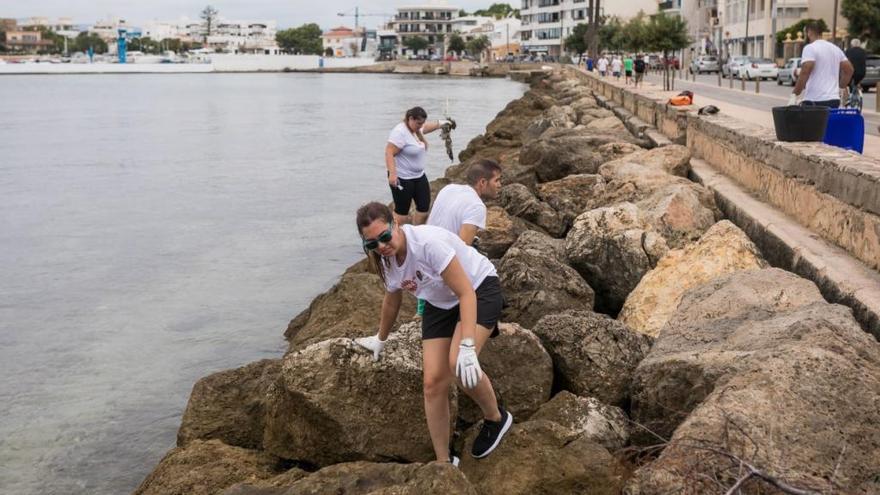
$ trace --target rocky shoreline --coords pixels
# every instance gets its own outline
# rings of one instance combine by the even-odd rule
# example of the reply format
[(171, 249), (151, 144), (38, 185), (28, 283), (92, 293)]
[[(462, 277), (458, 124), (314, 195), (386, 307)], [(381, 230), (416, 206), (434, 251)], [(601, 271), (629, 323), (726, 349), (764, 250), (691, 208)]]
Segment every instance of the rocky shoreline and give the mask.
[[(794, 493), (880, 493), (880, 344), (859, 326), (848, 307), (827, 303), (812, 282), (769, 265), (751, 239), (721, 215), (709, 190), (688, 180), (689, 149), (675, 145), (653, 148), (643, 137), (635, 136), (570, 73), (558, 71), (537, 80), (523, 97), (510, 103), (459, 156), (460, 162), (431, 184), (433, 194), (449, 182), (460, 182), (470, 162), (487, 157), (503, 163), (505, 185), (497, 204), (490, 204), (487, 227), (480, 241), (496, 265), (508, 302), (501, 335), (487, 346), (480, 361), (493, 377), (501, 401), (518, 420), (501, 446), (483, 461), (463, 456), (460, 469), (434, 462), (423, 411), (419, 322), (405, 320), (415, 312), (415, 301), (407, 296), (383, 359), (376, 363), (350, 339), (376, 330), (383, 288), (364, 260), (348, 268), (334, 287), (317, 297), (287, 328), (288, 351), (281, 359), (265, 360), (205, 377), (195, 384), (179, 430), (177, 443), (134, 493), (139, 494), (413, 494), (436, 493), (499, 494), (578, 493), (601, 494), (724, 493), (739, 482), (742, 493)], [(479, 425), (478, 410), (463, 393), (451, 395), (457, 446), (469, 445)]]

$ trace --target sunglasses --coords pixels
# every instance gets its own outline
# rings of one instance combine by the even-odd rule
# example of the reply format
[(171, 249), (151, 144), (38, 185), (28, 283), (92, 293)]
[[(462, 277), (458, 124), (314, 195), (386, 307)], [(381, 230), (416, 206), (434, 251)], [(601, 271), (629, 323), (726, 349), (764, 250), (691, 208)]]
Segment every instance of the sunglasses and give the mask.
[(380, 243), (387, 244), (392, 240), (392, 235), (393, 223), (391, 223), (386, 231), (382, 232), (376, 239), (363, 239), (363, 247), (368, 251), (372, 251), (378, 248)]

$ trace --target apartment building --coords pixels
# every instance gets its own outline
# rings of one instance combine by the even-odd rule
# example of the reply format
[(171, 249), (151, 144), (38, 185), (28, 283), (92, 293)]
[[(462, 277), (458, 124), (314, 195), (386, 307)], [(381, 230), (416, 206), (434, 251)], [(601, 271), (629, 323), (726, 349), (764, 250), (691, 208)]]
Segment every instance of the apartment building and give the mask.
[[(589, 15), (595, 10), (595, 0), (521, 0), (521, 29), (520, 33), (522, 52), (558, 56), (564, 52), (564, 39), (569, 36), (576, 25), (590, 22)], [(626, 20), (641, 11), (648, 13), (657, 12), (657, 0), (631, 0), (624, 2), (617, 0), (604, 0), (599, 3), (600, 16), (617, 16)]]
[[(445, 36), (453, 32), (453, 21), (458, 18), (459, 8), (437, 2), (420, 5), (398, 7), (396, 14), (390, 23), (397, 36), (399, 41), (398, 45), (399, 55), (403, 56), (410, 55), (442, 55)], [(406, 38), (417, 36), (427, 39), (429, 46), (424, 53), (412, 54), (404, 45)]]

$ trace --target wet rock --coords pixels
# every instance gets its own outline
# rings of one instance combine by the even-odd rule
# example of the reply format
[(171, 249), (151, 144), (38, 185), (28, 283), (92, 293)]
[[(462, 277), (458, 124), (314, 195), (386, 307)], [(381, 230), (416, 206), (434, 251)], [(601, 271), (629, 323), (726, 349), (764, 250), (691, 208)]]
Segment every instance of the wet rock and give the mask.
[(533, 167), (540, 183), (560, 179), (571, 174), (585, 173), (589, 174), (596, 173), (600, 165), (608, 159), (597, 148), (610, 143), (634, 142), (634, 138), (628, 135), (617, 135), (593, 133), (582, 129), (557, 129), (548, 129), (540, 138), (529, 142), (524, 145), (520, 153), (520, 163)]
[(567, 391), (561, 391), (548, 402), (543, 405), (530, 419), (535, 420), (546, 420), (554, 422), (575, 432), (581, 437), (585, 437), (603, 446), (613, 452), (622, 448), (626, 445), (629, 437), (629, 421), (625, 414), (620, 408), (607, 405), (594, 398), (577, 396)]
[[(591, 440), (553, 422), (541, 420), (513, 425), (505, 438), (491, 455), (483, 459), (475, 459), (468, 455), (462, 456), (461, 469), (481, 495), (521, 495), (575, 493), (604, 494), (619, 494), (622, 487), (623, 472), (620, 465), (605, 448)], [(476, 427), (470, 432), (467, 446), (471, 444), (477, 432)]]
[[(514, 415), (516, 421), (522, 421), (528, 418), (543, 404), (549, 400), (553, 379), (553, 366), (551, 358), (535, 334), (517, 324), (505, 323), (500, 325), (500, 333), (496, 338), (490, 339), (482, 351), (479, 358), (482, 369), (491, 377), (496, 394), (500, 397), (504, 407)], [(465, 393), (459, 393), (459, 416), (468, 423), (475, 423), (483, 417), (479, 408)], [(529, 362), (528, 366), (522, 365)]]
[[(288, 354), (284, 358), (280, 378), (269, 392), (264, 444), (266, 450), (283, 458), (307, 462), (320, 466), (356, 460), (425, 462), (434, 457), (426, 426), (423, 408), (420, 323), (414, 322), (404, 325), (390, 336), (381, 360), (373, 363), (371, 353), (345, 338), (327, 340)], [(455, 392), (452, 388), (452, 404), (455, 405)]]
[(655, 268), (647, 273), (628, 297), (619, 316), (620, 320), (636, 331), (653, 336), (657, 336), (669, 318), (675, 311), (683, 295), (687, 290), (732, 272), (767, 267), (757, 248), (743, 232), (729, 221), (723, 220), (712, 227), (696, 242), (678, 250), (669, 251), (657, 264)]
[[(736, 473), (729, 470), (731, 460), (692, 447), (707, 445), (731, 453), (792, 484), (821, 492), (869, 493), (876, 478), (876, 460), (880, 455), (880, 408), (880, 345), (860, 328), (847, 307), (825, 303), (812, 283), (776, 269), (740, 271), (688, 291), (647, 357), (638, 367), (633, 384), (633, 419), (672, 440), (659, 458), (639, 471), (631, 483), (634, 493), (654, 494), (680, 491), (684, 486), (699, 493), (708, 489), (701, 481), (715, 477), (730, 486)], [(639, 444), (654, 441), (636, 435)], [(696, 477), (682, 476), (690, 470)]]
[(652, 339), (631, 330), (623, 324), (604, 315), (586, 311), (569, 311), (564, 313), (545, 316), (535, 326), (533, 330), (553, 359), (556, 378), (559, 387), (578, 395), (594, 397), (608, 404), (624, 405), (629, 395), (629, 386), (633, 372), (650, 348)]
[(519, 218), (510, 216), (502, 207), (494, 206), (487, 209), (486, 230), (479, 233), (480, 240), (479, 245), (480, 249), (484, 251), (489, 259), (498, 259), (504, 256), (507, 251), (520, 235), (528, 229), (526, 222)]
[(572, 224), (577, 216), (586, 211), (602, 205), (597, 204), (603, 198), (605, 189), (605, 181), (600, 175), (592, 174), (574, 174), (558, 180), (539, 184), (537, 188), (537, 196), (540, 200), (545, 202), (559, 213), (567, 227)]
[(500, 202), (509, 214), (523, 219), (537, 225), (555, 237), (560, 237), (565, 234), (566, 225), (557, 212), (549, 205), (537, 199), (527, 187), (521, 184), (507, 184), (501, 189)]
[(668, 250), (666, 243), (662, 236), (654, 230), (644, 213), (631, 203), (621, 203), (613, 206), (590, 210), (578, 216), (566, 237), (565, 250), (569, 262), (583, 277), (596, 293), (596, 309), (611, 314), (617, 314), (626, 298), (644, 276)]
[(185, 447), (174, 448), (164, 457), (153, 471), (134, 492), (135, 495), (213, 495), (234, 484), (246, 480), (270, 478), (280, 473), (282, 469), (278, 458), (263, 452), (225, 445), (218, 440), (194, 440)]
[(503, 320), (517, 322), (527, 327), (531, 327), (543, 316), (569, 309), (592, 310), (594, 299), (594, 292), (576, 271), (565, 263), (562, 240), (556, 240), (535, 231), (525, 231), (507, 252), (498, 265), (499, 276), (504, 290), (505, 299), (508, 305), (503, 314)]
[[(331, 289), (315, 298), (308, 308), (291, 321), (285, 334), (290, 344), (290, 350), (297, 349), (331, 338), (363, 336), (375, 332), (379, 322), (382, 301), (386, 292), (379, 276), (371, 271), (368, 259), (365, 258), (348, 269)], [(408, 295), (404, 295), (399, 318), (408, 318), (415, 314), (416, 302), (414, 298)]]
[(222, 495), (315, 495), (334, 494), (357, 495), (385, 494), (390, 495), (420, 495), (437, 493), (450, 494), (477, 495), (476, 491), (461, 471), (449, 464), (433, 462), (426, 464), (415, 463), (409, 464), (358, 462), (351, 462), (326, 467), (310, 475), (275, 489), (268, 490), (257, 485), (242, 484), (227, 491)]
[(178, 446), (184, 446), (194, 440), (218, 439), (229, 445), (259, 450), (262, 446), (267, 389), (277, 378), (280, 372), (280, 359), (256, 361), (240, 368), (218, 372), (200, 379), (194, 386), (178, 432), (177, 441)]

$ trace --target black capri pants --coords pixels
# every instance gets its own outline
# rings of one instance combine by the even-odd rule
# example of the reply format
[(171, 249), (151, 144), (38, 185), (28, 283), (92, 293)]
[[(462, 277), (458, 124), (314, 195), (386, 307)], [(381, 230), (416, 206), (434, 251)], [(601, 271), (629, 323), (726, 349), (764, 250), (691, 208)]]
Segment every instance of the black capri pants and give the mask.
[(415, 202), (417, 212), (422, 213), (428, 213), (430, 206), (430, 185), (425, 173), (421, 177), (414, 179), (398, 179), (399, 187), (394, 186), (390, 186), (394, 204), (394, 211), (397, 215), (404, 216), (409, 214), (411, 203)]

